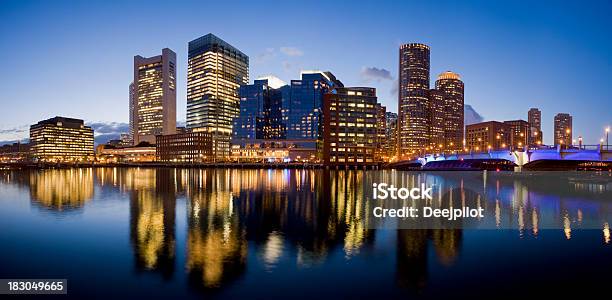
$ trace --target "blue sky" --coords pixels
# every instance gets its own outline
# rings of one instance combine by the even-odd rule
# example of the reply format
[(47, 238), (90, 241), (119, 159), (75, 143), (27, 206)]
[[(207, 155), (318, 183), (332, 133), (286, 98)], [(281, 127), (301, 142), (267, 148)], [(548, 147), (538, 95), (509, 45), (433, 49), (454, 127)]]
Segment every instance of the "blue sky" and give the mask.
[(286, 81), (298, 78), (301, 69), (330, 70), (348, 86), (375, 86), (380, 101), (392, 111), (397, 111), (396, 81), (398, 70), (398, 46), (407, 42), (421, 42), (430, 45), (432, 82), (439, 73), (450, 70), (460, 73), (465, 84), (465, 101), (488, 120), (526, 119), (528, 109), (535, 106), (542, 110), (545, 141), (551, 143), (553, 116), (559, 112), (570, 112), (574, 117), (574, 134), (584, 136), (586, 143), (596, 143), (603, 135), (603, 128), (612, 123), (612, 39), (611, 2), (521, 2), (503, 3), (499, 1), (374, 1), (359, 3), (355, 1), (169, 1), (165, 2), (145, 1), (1, 1), (0, 13), (0, 47), (4, 68), (0, 75), (0, 141), (27, 136), (27, 125), (57, 115), (81, 118), (89, 122), (128, 122), (128, 85), (132, 80), (133, 55), (154, 56), (167, 46), (177, 52), (178, 67), (177, 120), (185, 120), (187, 42), (210, 31), (240, 49), (250, 57), (251, 80), (261, 75), (273, 74)]

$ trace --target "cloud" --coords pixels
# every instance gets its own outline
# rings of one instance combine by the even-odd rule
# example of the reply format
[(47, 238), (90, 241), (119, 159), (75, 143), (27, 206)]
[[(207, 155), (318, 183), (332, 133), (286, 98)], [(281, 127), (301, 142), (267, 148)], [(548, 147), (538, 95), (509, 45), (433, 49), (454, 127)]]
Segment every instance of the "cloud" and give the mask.
[(390, 90), (390, 94), (397, 99), (398, 95), (398, 91), (399, 87), (398, 88), (399, 83), (398, 80), (394, 80), (394, 81)]
[(479, 114), (471, 105), (466, 104), (465, 106), (464, 104), (464, 121), (465, 125), (468, 125), (482, 122), (485, 118)]
[(90, 123), (86, 123), (86, 125), (92, 127), (95, 135), (108, 134), (112, 134), (129, 133), (129, 124), (125, 123), (117, 122), (92, 122)]
[(280, 52), (284, 54), (285, 55), (292, 57), (299, 56), (303, 56), (303, 51), (295, 47), (280, 47)]
[(360, 73), (361, 78), (366, 82), (375, 81), (379, 82), (385, 80), (392, 80), (394, 79), (390, 72), (390, 71), (387, 70), (383, 68), (369, 67), (363, 67)]
[(262, 64), (267, 62), (274, 58), (276, 56), (276, 52), (274, 48), (267, 48), (263, 51), (265, 52), (260, 53), (255, 56), (255, 63), (258, 64)]
[(5, 129), (0, 129), (0, 141), (8, 142), (12, 142), (19, 141), (25, 139), (29, 137), (29, 125), (21, 125), (16, 127)]
[(129, 132), (129, 124), (120, 122), (93, 122), (89, 123), (86, 123), (86, 125), (91, 127), (94, 131), (94, 145), (104, 144), (111, 140), (115, 140), (120, 139), (120, 134)]

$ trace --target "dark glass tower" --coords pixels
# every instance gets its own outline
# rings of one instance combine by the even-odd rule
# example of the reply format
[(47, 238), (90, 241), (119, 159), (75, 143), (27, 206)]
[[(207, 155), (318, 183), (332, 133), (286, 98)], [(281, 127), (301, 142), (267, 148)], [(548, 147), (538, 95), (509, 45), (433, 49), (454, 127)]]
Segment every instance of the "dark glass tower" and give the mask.
[(327, 92), (331, 92), (338, 87), (343, 87), (342, 83), (336, 79), (334, 75), (329, 72), (310, 71), (302, 73), (301, 80), (292, 80), (290, 85), (289, 98), (285, 100), (285, 109), (284, 116), (287, 126), (287, 139), (296, 140), (316, 140), (321, 137), (320, 120), (322, 109), (323, 97)]
[(430, 59), (430, 49), (427, 45), (415, 43), (401, 45), (399, 53), (399, 73), (398, 112), (398, 156), (400, 159), (424, 149), (429, 143), (429, 125), (430, 119), (429, 112), (430, 106), (428, 94), (429, 93)]
[(235, 119), (234, 124), (233, 136), (236, 142), (258, 139), (285, 139), (285, 129), (282, 120), (282, 89), (274, 89), (268, 85), (268, 80), (263, 80), (255, 80), (253, 84), (249, 85), (244, 85), (240, 87), (240, 111), (239, 116)]

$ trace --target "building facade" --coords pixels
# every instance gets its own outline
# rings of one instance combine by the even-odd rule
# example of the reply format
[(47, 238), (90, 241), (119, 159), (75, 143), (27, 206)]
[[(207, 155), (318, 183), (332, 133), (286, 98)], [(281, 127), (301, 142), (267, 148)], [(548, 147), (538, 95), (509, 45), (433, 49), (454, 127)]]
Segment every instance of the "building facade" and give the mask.
[(377, 134), (376, 139), (376, 146), (375, 157), (376, 161), (389, 161), (389, 158), (387, 150), (387, 146), (388, 142), (386, 134), (386, 122), (387, 124), (386, 117), (387, 113), (386, 111), (386, 107), (377, 102), (376, 107), (376, 130)]
[(85, 126), (83, 120), (63, 117), (55, 117), (50, 119), (44, 120), (30, 126), (30, 146), (32, 156), (35, 160), (43, 162), (85, 162), (93, 160), (94, 156), (94, 133), (91, 127)]
[(201, 132), (191, 132), (169, 135), (162, 135), (156, 136), (156, 156), (158, 161), (163, 162), (173, 162), (192, 163), (209, 162), (214, 154), (213, 147), (213, 140), (212, 133), (200, 131)]
[(386, 118), (385, 133), (387, 142), (386, 147), (387, 155), (391, 161), (397, 154), (397, 121), (398, 117), (397, 113), (391, 112), (386, 112)]
[(442, 91), (435, 89), (431, 89), (428, 94), (430, 107), (429, 110), (429, 119), (428, 123), (429, 133), (429, 140), (428, 147), (434, 151), (442, 151), (446, 149), (445, 134), (445, 101), (444, 94)]
[(529, 122), (522, 120), (510, 120), (503, 123), (509, 125), (511, 130), (510, 135), (510, 141), (509, 145), (511, 150), (520, 150), (529, 145), (529, 136), (531, 136), (531, 129)]
[(409, 43), (400, 46), (399, 57), (399, 81), (398, 104), (398, 156), (402, 157), (413, 154), (424, 149), (429, 143), (429, 122), (430, 118), (429, 113), (430, 105), (428, 96), (430, 84), (430, 49), (427, 45), (416, 43)]
[(136, 145), (141, 142), (155, 143), (155, 135), (170, 134), (174, 134), (176, 126), (176, 54), (168, 48), (164, 48), (161, 55), (147, 58), (140, 56), (134, 56), (134, 79), (132, 88), (129, 90), (133, 91), (132, 119), (134, 145)]
[(4, 146), (0, 146), (0, 163), (7, 163), (24, 162), (29, 160), (30, 156), (30, 144), (17, 142), (17, 143), (2, 145)]
[(572, 142), (572, 136), (573, 132), (572, 123), (572, 115), (565, 113), (558, 113), (554, 118), (554, 145), (556, 146), (560, 145), (563, 147), (571, 146)]
[(287, 139), (298, 140), (308, 140), (315, 141), (321, 138), (320, 118), (322, 114), (322, 107), (324, 95), (329, 92), (338, 87), (343, 87), (343, 85), (331, 72), (311, 71), (302, 71), (300, 80), (291, 80), (289, 90), (285, 92), (284, 119), (286, 123)]
[[(453, 150), (451, 151), (461, 150), (464, 137), (464, 84), (461, 80), (459, 74), (447, 71), (438, 76), (436, 83), (436, 89), (442, 94), (444, 101), (443, 99), (444, 138), (444, 143), (442, 143), (444, 150)], [(432, 107), (432, 114), (436, 114), (435, 109), (438, 109), (436, 107)]]
[(541, 111), (537, 108), (531, 108), (528, 112), (528, 121), (530, 128), (530, 134), (528, 143), (532, 147), (536, 147), (542, 145), (543, 141), (543, 137), (541, 127)]
[(213, 157), (208, 156), (214, 160), (228, 160), (230, 156), (230, 143), (235, 118), (239, 116), (239, 86), (248, 84), (249, 78), (249, 57), (236, 48), (211, 33), (189, 42), (188, 47), (187, 103), (187, 128), (197, 131), (210, 133), (213, 140)]
[(466, 150), (472, 152), (485, 152), (489, 150), (495, 150), (508, 149), (511, 142), (511, 138), (512, 130), (510, 125), (501, 122), (493, 121), (489, 121), (487, 122), (477, 123), (466, 126)]
[(282, 119), (283, 109), (282, 105), (283, 101), (283, 94), (281, 89), (275, 89), (270, 86), (267, 79), (255, 80), (253, 84), (240, 86), (240, 109), (239, 116), (234, 120), (233, 131), (233, 137), (234, 141), (246, 141), (256, 139), (284, 139), (286, 135), (285, 125)]
[(336, 88), (335, 93), (329, 93), (325, 95), (323, 109), (324, 113), (323, 136), (323, 163), (328, 166), (337, 166), (364, 165), (375, 164), (375, 156), (377, 133), (376, 105), (377, 101), (375, 88), (361, 87), (342, 88)]

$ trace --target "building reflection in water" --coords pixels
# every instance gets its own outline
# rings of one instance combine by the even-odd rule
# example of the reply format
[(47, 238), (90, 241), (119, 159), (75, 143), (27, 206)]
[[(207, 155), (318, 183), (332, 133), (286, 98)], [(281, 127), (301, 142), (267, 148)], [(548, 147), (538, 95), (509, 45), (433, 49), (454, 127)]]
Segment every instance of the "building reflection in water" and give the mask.
[(160, 272), (165, 279), (171, 278), (175, 270), (175, 227), (176, 201), (177, 191), (174, 183), (175, 173), (174, 169), (133, 168), (98, 168), (95, 176), (102, 186), (116, 188), (128, 194), (130, 209), (130, 240), (134, 251), (135, 265), (136, 271), (147, 271)]
[(83, 207), (85, 203), (93, 198), (94, 190), (93, 172), (91, 168), (81, 168), (77, 169), (62, 169), (40, 170), (29, 172), (29, 189), (32, 202), (37, 204), (42, 207), (56, 211), (61, 211), (70, 210)]
[(235, 278), (244, 272), (246, 266), (247, 244), (244, 235), (244, 229), (239, 222), (238, 217), (234, 210), (234, 201), (231, 187), (230, 172), (226, 170), (187, 170), (189, 188), (187, 188), (188, 210), (187, 255), (186, 265), (191, 283), (196, 287), (215, 288), (222, 286), (226, 282)]
[(135, 261), (137, 270), (158, 271), (166, 278), (170, 278), (173, 274), (175, 266), (175, 216), (176, 198), (175, 185), (172, 184), (173, 170), (169, 169), (130, 169), (125, 175), (129, 178), (126, 182), (134, 184), (129, 192), (130, 204), (130, 236), (135, 254)]

